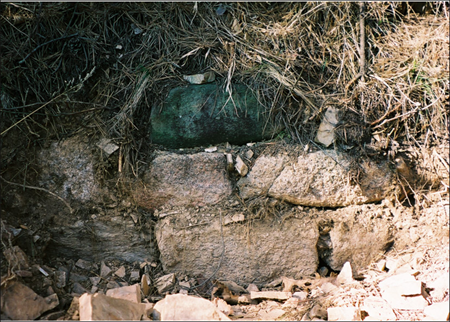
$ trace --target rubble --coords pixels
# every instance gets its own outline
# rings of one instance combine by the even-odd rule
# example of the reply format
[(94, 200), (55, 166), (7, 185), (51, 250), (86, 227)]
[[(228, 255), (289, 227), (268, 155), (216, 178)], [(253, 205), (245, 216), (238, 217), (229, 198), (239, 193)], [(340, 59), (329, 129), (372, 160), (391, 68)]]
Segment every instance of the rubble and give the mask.
[(202, 298), (181, 294), (167, 295), (163, 300), (157, 302), (153, 308), (153, 319), (156, 320), (166, 321), (173, 320), (212, 320), (227, 321), (231, 320), (214, 305), (214, 304), (207, 300)]

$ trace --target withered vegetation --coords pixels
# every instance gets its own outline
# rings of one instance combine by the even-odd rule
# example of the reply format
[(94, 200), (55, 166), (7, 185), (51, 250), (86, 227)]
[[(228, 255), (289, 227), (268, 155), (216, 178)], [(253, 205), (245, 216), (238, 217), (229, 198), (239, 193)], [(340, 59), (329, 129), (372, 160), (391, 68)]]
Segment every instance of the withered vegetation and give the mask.
[[(378, 142), (385, 154), (390, 155), (398, 149), (399, 144), (425, 148), (448, 142), (449, 78), (449, 27), (448, 4), (444, 2), (430, 2), (421, 14), (405, 3), (395, 2), (354, 3), (350, 2), (260, 3), (62, 3), (4, 3), (0, 4), (1, 66), (1, 137), (4, 142), (14, 133), (22, 138), (15, 145), (22, 147), (44, 144), (46, 139), (60, 139), (83, 132), (91, 137), (108, 136), (120, 145), (124, 172), (133, 173), (141, 154), (151, 142), (148, 137), (151, 110), (164, 108), (162, 104), (170, 89), (187, 84), (182, 76), (214, 70), (218, 82), (225, 89), (231, 90), (231, 83), (243, 83), (258, 95), (269, 121), (285, 128), (280, 137), (305, 145), (312, 142), (324, 111), (332, 105), (340, 108), (343, 121), (338, 130), (339, 144), (364, 148), (366, 143)], [(2, 162), (5, 167), (13, 156), (9, 155)]]

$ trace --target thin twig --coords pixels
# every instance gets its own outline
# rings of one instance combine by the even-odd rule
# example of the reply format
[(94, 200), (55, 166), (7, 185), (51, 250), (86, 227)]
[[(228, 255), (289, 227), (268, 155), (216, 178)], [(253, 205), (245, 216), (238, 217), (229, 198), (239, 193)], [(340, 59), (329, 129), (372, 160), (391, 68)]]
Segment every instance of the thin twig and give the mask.
[(42, 44), (38, 46), (29, 53), (25, 58), (20, 61), (19, 60), (19, 64), (21, 64), (25, 62), (25, 60), (40, 48), (51, 43), (56, 41), (73, 37), (78, 35), (78, 31), (77, 33), (71, 35), (59, 37), (60, 38), (53, 39)]
[(6, 183), (9, 184), (25, 188), (42, 191), (46, 192), (57, 198), (63, 202), (68, 208), (71, 214), (72, 212), (73, 214), (73, 210), (70, 206), (68, 202), (63, 199), (63, 198), (48, 190), (43, 188), (32, 186), (28, 186), (28, 185), (11, 182), (5, 179), (1, 176), (0, 175), (0, 179)]

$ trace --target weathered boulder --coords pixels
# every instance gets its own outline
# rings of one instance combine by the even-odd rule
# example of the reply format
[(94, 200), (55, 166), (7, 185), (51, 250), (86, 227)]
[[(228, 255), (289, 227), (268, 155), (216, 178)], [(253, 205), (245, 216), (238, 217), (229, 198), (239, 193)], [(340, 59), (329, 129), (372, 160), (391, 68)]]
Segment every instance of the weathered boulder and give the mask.
[[(387, 162), (377, 162), (366, 159), (359, 163), (361, 167), (358, 171), (351, 170), (352, 160), (349, 156), (330, 150), (311, 153), (280, 153), (274, 156), (267, 156), (263, 155), (258, 158), (247, 176), (239, 180), (238, 185), (241, 197), (246, 199), (260, 195), (266, 195), (300, 205), (319, 207), (340, 207), (367, 203), (379, 201), (393, 193), (397, 188), (394, 174), (389, 168)], [(352, 180), (352, 173), (356, 174), (359, 170), (359, 178)]]
[(227, 179), (226, 166), (226, 157), (220, 153), (201, 153), (185, 155), (165, 152), (158, 152), (142, 182), (138, 182), (133, 189), (134, 199), (143, 207), (149, 209), (154, 209), (164, 204), (175, 205), (195, 206), (199, 205), (214, 204), (229, 196), (232, 191), (232, 183)]
[(160, 215), (165, 217), (159, 220), (155, 228), (155, 232), (160, 253), (160, 258), (165, 272), (182, 272), (192, 276), (202, 276), (206, 278), (215, 273), (215, 278), (221, 280), (239, 281), (243, 283), (263, 283), (284, 275), (298, 278), (302, 276), (312, 274), (317, 270), (318, 258), (316, 247), (318, 236), (317, 226), (314, 219), (302, 212), (286, 214), (280, 213), (279, 216), (293, 216), (281, 223), (269, 218), (264, 220), (228, 221), (229, 225), (224, 225), (228, 218), (238, 217), (235, 210), (224, 211), (221, 216), (222, 209), (220, 205), (215, 207), (205, 207), (198, 210), (181, 208)]
[(181, 294), (167, 295), (163, 300), (157, 302), (153, 309), (153, 320), (170, 321), (188, 321), (193, 320), (200, 321), (198, 320), (212, 321), (216, 320), (223, 321), (230, 321), (230, 319), (223, 313), (211, 302), (202, 298)]
[(317, 248), (320, 258), (332, 269), (336, 271), (341, 271), (344, 265), (348, 260), (355, 276), (359, 274), (360, 270), (366, 267), (381, 253), (387, 250), (393, 242), (393, 226), (390, 216), (390, 212), (377, 205), (364, 205), (360, 206), (352, 206), (336, 209), (335, 211), (327, 210), (318, 216), (318, 223), (320, 234), (319, 240), (317, 244)]
[(35, 293), (32, 289), (21, 283), (13, 280), (5, 283), (1, 288), (1, 311), (5, 313), (10, 318), (13, 320), (33, 320), (39, 317), (41, 314), (58, 306), (59, 302), (57, 294), (53, 294), (45, 298), (42, 297)]
[(204, 84), (202, 85), (191, 85), (175, 88), (171, 90), (161, 111), (156, 109), (152, 111), (151, 123), (152, 129), (151, 135), (153, 143), (160, 144), (172, 148), (193, 147), (224, 142), (229, 142), (233, 144), (243, 144), (253, 141), (260, 141), (264, 138), (271, 137), (270, 130), (265, 131), (266, 124), (262, 105), (258, 103), (256, 96), (244, 85), (234, 85), (231, 96), (215, 84)]
[(59, 196), (68, 200), (72, 199), (83, 202), (94, 201), (100, 196), (103, 190), (95, 180), (95, 164), (96, 160), (92, 148), (87, 141), (89, 139), (79, 136), (75, 136), (68, 139), (52, 143), (50, 148), (41, 150), (38, 157), (38, 163), (41, 169), (40, 174), (39, 183), (41, 187), (45, 188)]
[(140, 232), (136, 232), (135, 224), (130, 216), (117, 215), (113, 216), (96, 214), (83, 220), (74, 218), (71, 216), (55, 216), (53, 225), (48, 228), (53, 237), (46, 250), (56, 256), (62, 256), (74, 258), (82, 258), (86, 260), (96, 261), (118, 259), (131, 262), (136, 261), (144, 261), (146, 258), (150, 260), (157, 255), (155, 245), (152, 241), (152, 236), (150, 230), (143, 230)]

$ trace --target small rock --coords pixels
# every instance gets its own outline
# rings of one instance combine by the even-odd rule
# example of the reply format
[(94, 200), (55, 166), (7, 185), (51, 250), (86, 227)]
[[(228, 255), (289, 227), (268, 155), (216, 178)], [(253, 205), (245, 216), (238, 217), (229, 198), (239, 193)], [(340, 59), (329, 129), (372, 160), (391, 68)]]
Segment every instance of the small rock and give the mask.
[(320, 287), (320, 288), (324, 293), (328, 293), (338, 288), (338, 287), (333, 284), (329, 282), (327, 282), (323, 284)]
[(59, 271), (55, 271), (54, 278), (56, 285), (56, 287), (60, 288), (64, 288), (66, 286), (67, 280), (67, 275), (65, 271), (57, 270)]
[(72, 292), (77, 294), (81, 294), (80, 295), (88, 292), (81, 284), (76, 282), (76, 283), (73, 284), (73, 287)]
[(237, 156), (236, 158), (236, 162), (235, 167), (239, 174), (243, 177), (248, 174), (248, 168), (245, 164), (240, 157), (241, 156)]
[(130, 274), (130, 279), (132, 282), (136, 282), (140, 281), (140, 271), (138, 270), (132, 270)]
[(232, 315), (233, 313), (233, 311), (230, 305), (225, 301), (219, 298), (215, 298), (213, 301), (213, 302), (219, 310), (227, 316)]
[(378, 270), (381, 271), (385, 271), (386, 269), (386, 261), (387, 260), (383, 259), (379, 261), (379, 263), (378, 261), (376, 265)]
[(108, 289), (112, 289), (121, 287), (116, 281), (112, 280), (108, 282), (106, 286)]
[(353, 307), (333, 307), (327, 309), (328, 319), (328, 321), (361, 321), (361, 313), (359, 308)]
[(102, 261), (101, 263), (100, 276), (102, 277), (106, 277), (112, 270)]
[(281, 301), (286, 300), (292, 297), (292, 293), (290, 292), (269, 291), (256, 292), (252, 291), (250, 294), (252, 300), (259, 299), (263, 300), (261, 299), (279, 300)]
[(442, 301), (446, 295), (447, 294), (449, 293), (449, 276), (448, 272), (443, 274), (428, 285), (426, 286), (433, 289), (430, 293), (430, 294), (435, 300), (436, 301)]
[(351, 262), (346, 262), (343, 266), (341, 271), (338, 275), (336, 279), (336, 283), (339, 285), (340, 284), (349, 284), (354, 282), (352, 270), (350, 263)]
[(437, 321), (448, 321), (449, 319), (449, 300), (445, 301), (447, 302), (435, 303), (429, 306), (424, 309), (424, 313), (429, 319)]
[(207, 300), (202, 298), (181, 294), (167, 295), (163, 300), (157, 302), (153, 308), (153, 320), (169, 321), (170, 320), (214, 320), (212, 321), (222, 320), (229, 321), (230, 319), (217, 308), (214, 304)]
[(325, 277), (328, 273), (328, 271), (329, 271), (327, 267), (323, 266), (319, 268), (318, 272), (321, 277)]
[(300, 292), (294, 292), (292, 296), (296, 298), (297, 298), (302, 301), (307, 299), (308, 293), (303, 291), (298, 291)]
[(116, 298), (127, 300), (136, 303), (141, 303), (141, 294), (139, 284), (134, 284), (134, 285), (110, 289), (106, 292), (106, 295), (111, 297)]
[(252, 304), (252, 302), (256, 302), (257, 304), (256, 300), (252, 301), (250, 294), (242, 294), (237, 297), (237, 302), (240, 304)]
[(338, 109), (334, 107), (329, 107), (326, 111), (323, 117), (323, 119), (320, 125), (316, 135), (315, 142), (321, 143), (326, 147), (330, 146), (334, 142), (335, 136), (334, 130), (338, 123)]
[(92, 294), (97, 292), (99, 288), (97, 287), (99, 286), (93, 285), (91, 289), (91, 292), (89, 293), (93, 293)]
[(79, 268), (87, 270), (91, 270), (92, 268), (92, 263), (88, 261), (82, 260), (84, 259), (79, 259), (75, 264), (75, 266), (79, 267)]
[(311, 310), (309, 312), (309, 316), (312, 320), (314, 318), (325, 319), (323, 320), (327, 319), (327, 311), (323, 309), (321, 305), (319, 304), (315, 304)]
[(421, 309), (429, 305), (428, 303), (422, 295), (423, 291), (423, 286), (421, 282), (416, 280), (415, 277), (408, 273), (402, 273), (404, 274), (395, 275), (388, 278), (379, 283), (378, 285), (381, 291), (382, 297), (389, 303), (392, 308), (399, 309)]
[(47, 294), (50, 295), (55, 294), (55, 292), (51, 286), (50, 285), (47, 289)]
[(293, 298), (289, 298), (282, 306), (282, 308), (296, 308), (299, 304), (300, 303), (300, 299), (296, 297), (291, 297)]
[(283, 309), (281, 309), (275, 308), (277, 309), (268, 310), (259, 312), (258, 315), (262, 320), (269, 321), (273, 321), (279, 318), (286, 313)]
[(70, 273), (70, 281), (75, 282), (73, 283), (77, 282), (80, 283), (84, 282), (88, 280), (88, 276), (87, 278), (86, 276), (74, 273)]
[(130, 301), (111, 297), (99, 293), (93, 294), (84, 293), (79, 299), (79, 320), (82, 321), (107, 320), (141, 320), (143, 316), (147, 320), (150, 313), (151, 315), (152, 304), (135, 303)]
[(217, 147), (215, 146), (213, 147), (207, 148), (206, 147), (204, 151), (210, 153), (215, 152), (217, 151)]
[(163, 276), (159, 278), (155, 281), (155, 285), (157, 289), (160, 294), (163, 294), (168, 291), (172, 289), (175, 283), (175, 274), (171, 273), (173, 274), (168, 274)]
[(90, 280), (93, 286), (98, 285), (101, 279), (101, 277), (97, 277), (97, 276), (95, 277), (89, 277)]
[(254, 284), (252, 283), (248, 285), (247, 290), (249, 293), (252, 292), (259, 292), (259, 288)]
[(189, 282), (179, 282), (180, 290), (179, 294), (185, 294), (187, 295), (189, 291), (190, 287), (191, 287)]
[(148, 280), (149, 281), (146, 274), (143, 274), (141, 280), (141, 288), (144, 295), (144, 296), (148, 296), (150, 292), (149, 284)]
[[(110, 139), (102, 138), (96, 145), (101, 149), (103, 150), (107, 157), (117, 150), (120, 147), (110, 141), (113, 141)], [(122, 47), (119, 45), (118, 45), (118, 46)]]
[(1, 292), (2, 297), (1, 306), (1, 311), (5, 313), (9, 317), (14, 320), (33, 320), (39, 317), (43, 313), (53, 309), (59, 305), (59, 301), (56, 293), (44, 298), (35, 293), (32, 289), (17, 281), (10, 281), (1, 286)]
[(122, 266), (113, 274), (121, 278), (123, 278), (126, 274), (125, 268), (126, 267)]
[(390, 320), (396, 320), (396, 316), (391, 307), (383, 298), (377, 297), (372, 296), (364, 299), (364, 304), (361, 309), (368, 313), (370, 317), (375, 319), (379, 321)]
[(253, 157), (254, 153), (252, 150), (248, 150), (245, 152), (245, 156), (247, 159), (251, 159)]
[(201, 74), (189, 75), (185, 75), (184, 74), (183, 79), (187, 81), (191, 84), (203, 84), (213, 82), (215, 79), (215, 73), (212, 71), (208, 71), (208, 72)]
[(25, 270), (29, 268), (29, 263), (27, 255), (23, 252), (19, 246), (13, 246), (15, 247), (4, 249), (3, 253), (10, 266), (13, 270)]

